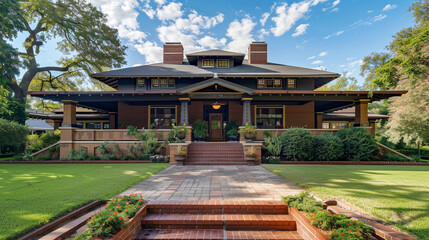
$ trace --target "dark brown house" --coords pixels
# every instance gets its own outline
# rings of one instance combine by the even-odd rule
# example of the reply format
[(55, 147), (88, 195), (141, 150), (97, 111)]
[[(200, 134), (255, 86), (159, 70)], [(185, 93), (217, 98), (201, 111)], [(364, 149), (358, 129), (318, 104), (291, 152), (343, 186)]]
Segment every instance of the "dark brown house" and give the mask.
[[(93, 74), (92, 77), (116, 89), (118, 91), (86, 92), (29, 92), (30, 96), (64, 102), (64, 112), (62, 124), (63, 130), (73, 129), (63, 133), (68, 142), (74, 144), (63, 149), (75, 148), (80, 142), (86, 142), (89, 152), (94, 153), (93, 146), (88, 146), (88, 141), (102, 141), (106, 140), (131, 141), (120, 134), (120, 129), (130, 125), (147, 129), (154, 125), (161, 133), (166, 129), (171, 128), (171, 124), (190, 125), (197, 119), (207, 120), (210, 128), (209, 140), (214, 141), (224, 141), (221, 125), (234, 119), (240, 125), (247, 123), (255, 125), (259, 128), (280, 131), (293, 127), (302, 127), (310, 129), (315, 135), (324, 131), (324, 118), (330, 117), (329, 113), (354, 106), (353, 119), (347, 122), (357, 126), (369, 127), (370, 122), (368, 116), (368, 102), (399, 96), (405, 91), (374, 91), (371, 96), (365, 91), (315, 91), (320, 87), (339, 77), (337, 73), (267, 62), (267, 44), (263, 42), (252, 42), (248, 49), (248, 61), (244, 54), (220, 50), (211, 50), (186, 54), (185, 60), (181, 43), (165, 43), (164, 48), (164, 61), (160, 63), (114, 70)], [(90, 130), (76, 129), (76, 106), (97, 110), (101, 114), (108, 115), (109, 129)]]

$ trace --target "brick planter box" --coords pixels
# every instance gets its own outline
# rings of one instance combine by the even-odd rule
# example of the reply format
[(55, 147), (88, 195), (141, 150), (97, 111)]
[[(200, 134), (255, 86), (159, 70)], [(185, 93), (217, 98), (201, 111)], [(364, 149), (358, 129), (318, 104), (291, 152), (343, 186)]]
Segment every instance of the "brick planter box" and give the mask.
[(111, 240), (130, 240), (134, 239), (134, 238), (140, 230), (141, 228), (141, 224), (142, 218), (146, 215), (147, 211), (147, 202), (136, 214), (132, 219), (128, 221), (127, 226), (127, 227), (118, 232)]
[(299, 211), (296, 208), (292, 207), (288, 207), (289, 214), (293, 217), (296, 222), (297, 231), (304, 239), (309, 240), (333, 240), (320, 230), (311, 224), (309, 220)]
[[(149, 160), (90, 160), (79, 161), (71, 160), (56, 160), (48, 161), (50, 160), (44, 161), (13, 161), (15, 160), (10, 161), (4, 160), (5, 161), (0, 161), (0, 164), (100, 164), (121, 163), (153, 163)], [(165, 161), (164, 161), (159, 162), (162, 163), (169, 163)]]

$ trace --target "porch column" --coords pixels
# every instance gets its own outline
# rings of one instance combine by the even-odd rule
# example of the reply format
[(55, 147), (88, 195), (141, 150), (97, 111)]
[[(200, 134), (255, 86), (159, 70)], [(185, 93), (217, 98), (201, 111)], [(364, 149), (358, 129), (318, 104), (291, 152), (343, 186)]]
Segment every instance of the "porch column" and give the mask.
[(64, 112), (63, 110), (63, 118), (62, 127), (75, 127), (76, 125), (76, 107), (77, 101), (69, 100), (62, 100)]
[(368, 99), (359, 99), (359, 100), (355, 102), (355, 121), (354, 125), (357, 126), (367, 126), (369, 125), (368, 116), (368, 104), (370, 100)]
[(375, 136), (376, 130), (376, 120), (371, 120), (369, 123), (371, 127), (371, 135)]
[(318, 129), (322, 129), (323, 117), (323, 112), (316, 112), (316, 128)]
[(180, 124), (181, 126), (185, 125), (185, 124), (189, 126), (188, 110), (188, 106), (190, 99), (188, 98), (179, 98), (179, 100), (181, 103), (181, 109), (180, 120)]
[(251, 124), (252, 123), (251, 118), (251, 105), (250, 105), (252, 98), (242, 98), (243, 104), (243, 119), (242, 126), (245, 126), (246, 122), (247, 123)]
[(109, 112), (109, 125), (110, 129), (114, 129), (118, 128), (116, 126), (116, 117), (117, 113), (115, 112)]

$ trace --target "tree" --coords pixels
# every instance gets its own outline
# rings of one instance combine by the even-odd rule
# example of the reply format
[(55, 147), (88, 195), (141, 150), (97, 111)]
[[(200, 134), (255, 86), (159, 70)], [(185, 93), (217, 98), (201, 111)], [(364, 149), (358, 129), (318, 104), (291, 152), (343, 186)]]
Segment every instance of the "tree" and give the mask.
[(349, 72), (343, 72), (342, 76), (336, 80), (333, 84), (327, 84), (323, 86), (318, 88), (317, 90), (322, 91), (327, 91), (342, 90), (346, 91), (353, 90), (358, 90), (359, 88), (358, 84), (357, 83), (357, 79), (354, 77), (347, 77), (348, 73)]
[[(428, 13), (429, 9), (429, 0), (425, 0), (414, 3), (408, 11), (412, 11), (415, 19), (415, 26), (404, 29), (396, 34), (392, 42), (388, 47), (389, 51), (389, 59), (372, 71), (371, 86), (388, 89), (409, 90), (402, 97), (391, 100), (390, 109), (391, 116), (387, 126), (386, 134), (392, 141), (397, 142), (402, 138), (408, 145), (415, 144), (419, 146), (429, 141), (429, 74), (429, 17)], [(374, 54), (368, 58), (374, 58)], [(368, 62), (375, 61), (371, 59)]]
[[(18, 60), (10, 64), (11, 68), (6, 72), (9, 74), (3, 74), (7, 84), (21, 103), (25, 103), (26, 92), (36, 79), (44, 81), (45, 86), (56, 87), (60, 81), (63, 85), (72, 85), (76, 78), (83, 78), (89, 74), (120, 66), (125, 63), (125, 46), (122, 46), (118, 38), (117, 30), (106, 25), (106, 17), (92, 5), (82, 0), (33, 0), (19, 1), (18, 6), (16, 0), (6, 0), (0, 8), (12, 16), (9, 20), (1, 21), (2, 35), (6, 35), (12, 42), (16, 37), (16, 33), (20, 31), (28, 34), (24, 43), (25, 51), (21, 52), (8, 46), (1, 46), (1, 51), (12, 57), (19, 56)], [(49, 40), (58, 40), (57, 47), (64, 55), (58, 60), (56, 66), (39, 66), (37, 55), (41, 47)], [(24, 68), (25, 72), (21, 80), (16, 79), (18, 66)]]
[(363, 87), (364, 89), (373, 90), (385, 90), (387, 89), (383, 86), (377, 86), (371, 83), (373, 82), (373, 81), (376, 77), (376, 70), (380, 67), (387, 63), (391, 56), (389, 53), (370, 53), (372, 54), (368, 56), (363, 59), (363, 63), (361, 66), (361, 70), (360, 75), (365, 78), (364, 86)]

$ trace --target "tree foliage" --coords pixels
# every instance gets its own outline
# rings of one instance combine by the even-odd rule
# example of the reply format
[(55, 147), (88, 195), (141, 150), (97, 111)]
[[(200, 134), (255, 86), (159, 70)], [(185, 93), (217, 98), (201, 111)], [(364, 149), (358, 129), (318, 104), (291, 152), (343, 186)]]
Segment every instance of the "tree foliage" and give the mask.
[(343, 72), (341, 77), (334, 81), (335, 82), (331, 84), (327, 84), (323, 86), (318, 88), (317, 90), (322, 91), (327, 91), (342, 90), (346, 91), (353, 90), (357, 90), (361, 87), (358, 86), (357, 79), (354, 77), (350, 77), (346, 76), (349, 74), (347, 72)]
[[(106, 17), (97, 8), (83, 0), (27, 0), (23, 1), (9, 0), (2, 0), (0, 7), (0, 34), (1, 38), (0, 45), (0, 59), (1, 65), (0, 76), (3, 84), (7, 84), (13, 92), (15, 97), (24, 102), (26, 95), (26, 91), (31, 90), (73, 89), (74, 85), (80, 85), (77, 79), (84, 79), (87, 75), (114, 67), (119, 67), (125, 63), (125, 46), (121, 45), (118, 37), (117, 30), (108, 26)], [(37, 57), (41, 49), (49, 40), (57, 41), (57, 49), (63, 53), (54, 66), (40, 66)], [(25, 50), (21, 53), (4, 40), (15, 41), (19, 32), (27, 35), (23, 44)], [(17, 79), (19, 68), (23, 68), (25, 72), (22, 79)]]
[(387, 130), (385, 134), (392, 140), (396, 142), (403, 138), (407, 144), (423, 144), (429, 142), (429, 42), (429, 0), (424, 0), (413, 3), (409, 10), (412, 12), (415, 19), (415, 26), (404, 29), (397, 33), (388, 47), (389, 53), (385, 54), (373, 54), (367, 57), (361, 70), (371, 82), (369, 89), (374, 89), (378, 88), (382, 89), (409, 90), (402, 97), (390, 100), (390, 111), (391, 117), (387, 125)]

